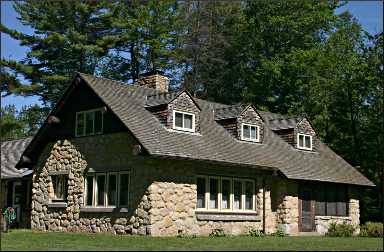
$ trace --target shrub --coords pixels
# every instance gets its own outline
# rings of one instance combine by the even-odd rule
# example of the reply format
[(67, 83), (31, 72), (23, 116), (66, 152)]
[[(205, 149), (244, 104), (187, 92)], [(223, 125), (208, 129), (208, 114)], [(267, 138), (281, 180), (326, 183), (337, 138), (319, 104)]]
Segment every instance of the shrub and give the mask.
[(257, 229), (251, 229), (248, 231), (248, 235), (252, 237), (263, 237), (264, 235), (265, 234), (261, 231)]
[(345, 222), (342, 224), (331, 223), (326, 234), (326, 236), (335, 237), (350, 237), (352, 236), (355, 229), (353, 226)]
[(280, 227), (279, 226), (275, 233), (272, 233), (271, 236), (282, 237), (283, 237), (287, 236), (287, 232), (286, 234), (285, 231)]
[(223, 229), (214, 229), (209, 236), (210, 237), (225, 237), (226, 235)]
[(367, 237), (384, 237), (383, 230), (383, 223), (377, 222), (368, 222), (361, 226), (360, 231), (360, 236)]

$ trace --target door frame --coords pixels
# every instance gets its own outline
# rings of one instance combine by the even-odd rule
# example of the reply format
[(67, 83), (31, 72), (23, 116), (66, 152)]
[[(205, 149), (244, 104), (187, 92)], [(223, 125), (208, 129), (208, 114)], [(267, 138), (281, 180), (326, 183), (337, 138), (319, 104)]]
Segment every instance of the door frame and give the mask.
[[(315, 225), (315, 207), (314, 192), (314, 188), (310, 185), (299, 185), (298, 200), (299, 198), (298, 207), (298, 212), (299, 217), (298, 224), (299, 232), (311, 232), (315, 231), (316, 226)], [(312, 228), (310, 231), (306, 230), (302, 230), (302, 192), (305, 190), (310, 192), (310, 200), (311, 216), (311, 220)]]

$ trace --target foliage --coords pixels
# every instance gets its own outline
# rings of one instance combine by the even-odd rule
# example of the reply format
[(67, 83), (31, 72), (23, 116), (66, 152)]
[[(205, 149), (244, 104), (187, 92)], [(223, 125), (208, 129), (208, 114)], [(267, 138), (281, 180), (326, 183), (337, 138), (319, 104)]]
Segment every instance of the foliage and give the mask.
[(335, 237), (350, 237), (352, 236), (354, 231), (355, 231), (355, 227), (352, 225), (345, 223), (341, 224), (331, 223), (326, 234), (326, 236)]
[(48, 113), (48, 108), (42, 108), (37, 105), (27, 106), (22, 107), (19, 112), (14, 105), (8, 105), (1, 108), (0, 129), (1, 127), (0, 136), (2, 140), (7, 140), (16, 139), (33, 135), (36, 133), (40, 126), (43, 122)]
[(250, 229), (248, 232), (248, 236), (255, 237), (264, 237), (265, 235), (263, 232), (258, 229)]
[(223, 229), (214, 229), (209, 236), (210, 237), (225, 237), (226, 235)]
[(368, 222), (363, 225), (360, 226), (360, 236), (365, 237), (384, 237), (384, 231), (383, 223), (379, 222)]
[(275, 231), (277, 232), (272, 233), (271, 236), (282, 237), (288, 236), (287, 235), (287, 233), (279, 226), (277, 230)]

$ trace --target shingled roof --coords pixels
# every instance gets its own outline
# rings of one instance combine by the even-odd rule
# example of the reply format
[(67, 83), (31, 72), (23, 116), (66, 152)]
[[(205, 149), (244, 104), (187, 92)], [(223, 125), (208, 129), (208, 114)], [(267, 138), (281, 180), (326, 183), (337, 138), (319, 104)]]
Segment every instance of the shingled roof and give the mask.
[[(237, 140), (215, 121), (214, 111), (220, 111), (230, 110), (230, 105), (210, 102), (195, 98), (194, 99), (201, 109), (200, 116), (200, 134), (189, 134), (167, 130), (154, 115), (146, 109), (148, 105), (148, 97), (159, 97), (162, 103), (168, 102), (176, 94), (160, 94), (158, 90), (137, 86), (84, 74), (78, 74), (84, 81), (120, 119), (147, 151), (151, 155), (170, 158), (171, 157), (210, 161), (236, 165), (236, 169), (244, 166), (274, 170), (278, 170), (289, 179), (320, 181), (372, 186), (374, 184), (366, 178), (324, 144), (320, 144), (317, 152), (307, 152), (298, 150), (284, 141), (271, 130), (269, 121), (286, 117), (268, 112), (259, 112), (265, 122), (264, 140), (262, 144), (256, 144)], [(150, 105), (154, 105), (151, 100)]]
[(20, 139), (8, 141), (1, 141), (1, 179), (20, 178), (31, 174), (33, 172), (27, 168), (17, 169), (15, 167), (16, 163), (18, 162), (22, 154), (32, 139), (31, 137)]

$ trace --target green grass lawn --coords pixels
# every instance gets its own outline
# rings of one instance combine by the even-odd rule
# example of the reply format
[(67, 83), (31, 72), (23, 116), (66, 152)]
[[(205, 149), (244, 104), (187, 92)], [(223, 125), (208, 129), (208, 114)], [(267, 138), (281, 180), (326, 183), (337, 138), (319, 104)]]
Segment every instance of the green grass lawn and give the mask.
[(103, 234), (70, 233), (36, 232), (28, 230), (13, 230), (9, 233), (1, 233), (1, 250), (75, 250), (79, 251), (84, 250), (235, 250), (324, 250), (383, 250), (383, 239), (379, 238), (363, 238), (359, 237), (347, 238), (317, 237), (249, 237), (245, 236), (231, 237), (208, 237), (186, 238), (169, 237), (165, 238), (136, 236), (123, 236)]

